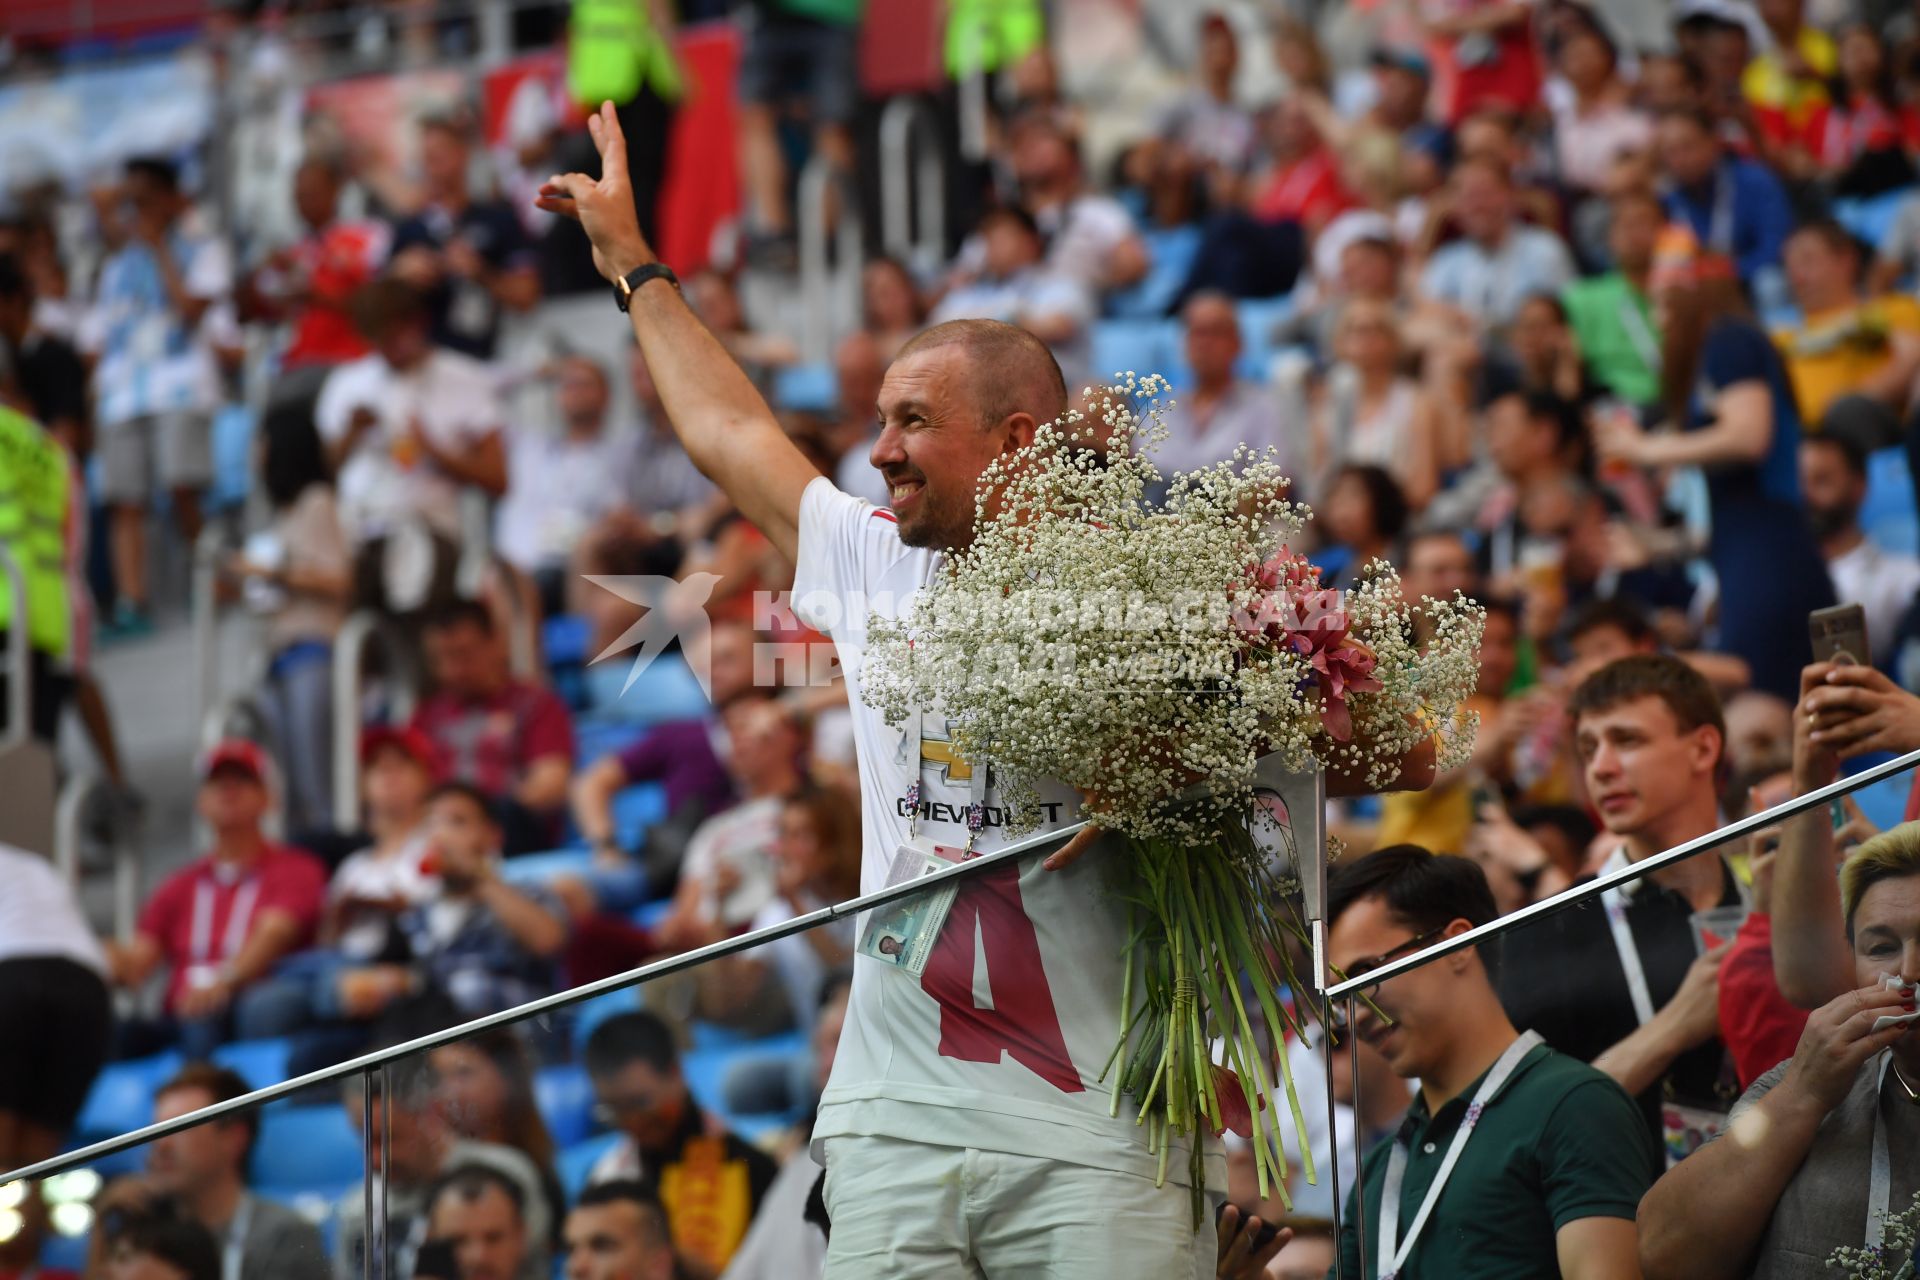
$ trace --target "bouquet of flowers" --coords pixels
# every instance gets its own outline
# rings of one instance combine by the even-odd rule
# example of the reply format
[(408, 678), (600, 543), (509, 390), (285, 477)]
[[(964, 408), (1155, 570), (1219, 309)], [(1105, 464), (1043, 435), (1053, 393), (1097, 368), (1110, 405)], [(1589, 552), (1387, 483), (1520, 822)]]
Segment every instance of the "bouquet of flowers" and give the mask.
[(1920, 1252), (1916, 1252), (1916, 1236), (1920, 1234), (1920, 1194), (1916, 1194), (1912, 1201), (1903, 1211), (1889, 1215), (1885, 1220), (1882, 1245), (1857, 1248), (1843, 1246), (1834, 1250), (1827, 1260), (1827, 1266), (1844, 1274), (1850, 1280), (1912, 1280), (1920, 1263)]
[(1474, 685), (1483, 613), (1466, 600), (1405, 602), (1390, 565), (1368, 565), (1362, 585), (1343, 593), (1321, 586), (1318, 569), (1290, 550), (1309, 513), (1285, 498), (1287, 482), (1274, 460), (1237, 451), (1233, 461), (1173, 477), (1164, 502), (1148, 501), (1163, 479), (1144, 450), (1162, 437), (1162, 379), (1127, 374), (1095, 404), (1097, 424), (1074, 412), (989, 469), (979, 490), (975, 536), (899, 620), (872, 619), (864, 696), (894, 724), (935, 705), (949, 719), (955, 751), (976, 767), (990, 766), (1013, 832), (1033, 826), (1034, 779), (1053, 778), (1083, 791), (1082, 815), (1125, 841), (1130, 943), (1118, 1041), (1108, 1067), (1114, 1115), (1127, 1094), (1165, 1169), (1172, 1138), (1188, 1140), (1197, 1226), (1205, 1183), (1201, 1134), (1230, 1127), (1251, 1138), (1263, 1196), (1287, 1176), (1278, 1119), (1281, 1091), (1298, 1130), (1301, 1115), (1280, 1040), (1295, 1028), (1279, 994), (1292, 979), (1287, 939), (1305, 937), (1295, 890), (1271, 857), (1253, 784), (1257, 762), (1276, 751), (1287, 769), (1337, 768), (1387, 786), (1408, 750), (1437, 735), (1443, 767), (1470, 754), (1474, 721), (1459, 710)]

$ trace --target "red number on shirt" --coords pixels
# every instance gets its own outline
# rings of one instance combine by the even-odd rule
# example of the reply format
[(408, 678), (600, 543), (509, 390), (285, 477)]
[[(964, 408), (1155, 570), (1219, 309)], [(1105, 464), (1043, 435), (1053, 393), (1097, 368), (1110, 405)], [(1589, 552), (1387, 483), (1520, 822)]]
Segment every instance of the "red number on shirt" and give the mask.
[[(1004, 864), (969, 880), (959, 892), (922, 977), (922, 988), (941, 1005), (940, 1055), (965, 1061), (999, 1063), (1004, 1053), (1065, 1093), (1085, 1090), (1070, 1057), (1042, 965), (1037, 936), (1020, 898), (1017, 867)], [(982, 1010), (975, 1003), (976, 932), (989, 959), (988, 979), (994, 1007)]]

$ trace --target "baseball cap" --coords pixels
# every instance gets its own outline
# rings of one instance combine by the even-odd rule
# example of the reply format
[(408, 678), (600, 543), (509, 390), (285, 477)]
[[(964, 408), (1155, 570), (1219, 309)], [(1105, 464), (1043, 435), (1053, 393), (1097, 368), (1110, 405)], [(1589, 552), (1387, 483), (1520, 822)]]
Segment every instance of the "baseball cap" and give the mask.
[(1416, 50), (1410, 48), (1382, 44), (1374, 46), (1369, 55), (1369, 63), (1376, 68), (1396, 69), (1406, 71), (1426, 79), (1431, 78), (1431, 66), (1426, 57)]
[(380, 724), (366, 727), (362, 732), (359, 749), (361, 762), (364, 766), (382, 749), (391, 747), (402, 752), (422, 768), (430, 772), (435, 768), (438, 752), (431, 740), (420, 730), (411, 726)]
[(247, 774), (253, 781), (265, 785), (268, 775), (268, 764), (265, 752), (256, 742), (235, 738), (221, 741), (202, 754), (196, 775), (203, 784), (222, 769), (237, 770)]

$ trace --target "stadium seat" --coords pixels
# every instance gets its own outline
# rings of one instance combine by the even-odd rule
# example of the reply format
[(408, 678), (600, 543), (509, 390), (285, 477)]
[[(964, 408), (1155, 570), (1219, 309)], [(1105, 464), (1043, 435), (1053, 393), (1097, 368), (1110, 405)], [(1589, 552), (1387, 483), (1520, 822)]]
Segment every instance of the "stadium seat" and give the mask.
[[(651, 928), (667, 917), (673, 906), (671, 898), (658, 901), (646, 903), (632, 911), (630, 918), (633, 923), (644, 928)], [(694, 1033), (697, 1046), (699, 1031), (697, 1025)]]
[(1169, 320), (1116, 320), (1096, 321), (1090, 333), (1090, 376), (1096, 380), (1106, 380), (1115, 374), (1131, 371), (1143, 376), (1152, 372), (1164, 372), (1172, 368), (1180, 350), (1178, 324)]
[(120, 1135), (150, 1123), (152, 1116), (152, 1095), (156, 1087), (178, 1071), (184, 1060), (177, 1051), (168, 1051), (150, 1057), (112, 1063), (105, 1067), (94, 1083), (74, 1127), (75, 1136), (92, 1141)]
[(773, 379), (772, 396), (775, 409), (790, 412), (832, 414), (837, 409), (838, 387), (835, 371), (829, 363), (790, 365), (777, 371)]
[(575, 733), (576, 762), (580, 766), (585, 766), (607, 755), (616, 753), (644, 736), (647, 727), (625, 720), (607, 718), (594, 711), (577, 717)]
[(728, 1128), (738, 1136), (751, 1143), (759, 1144), (778, 1135), (794, 1125), (796, 1118), (785, 1113), (765, 1113), (752, 1115), (739, 1115), (728, 1118)]
[(1195, 224), (1169, 228), (1150, 228), (1142, 234), (1151, 260), (1148, 274), (1139, 282), (1108, 299), (1107, 314), (1119, 319), (1159, 319), (1166, 316), (1189, 275), (1203, 239), (1202, 229)]
[(335, 1105), (269, 1106), (261, 1117), (261, 1130), (253, 1155), (253, 1176), (258, 1183), (286, 1186), (332, 1185), (357, 1181), (363, 1174), (364, 1157), (361, 1137), (341, 1106)]
[(640, 1008), (636, 989), (629, 987), (591, 998), (572, 1007), (572, 1034), (576, 1053), (582, 1050), (593, 1030), (610, 1018)]
[(594, 1127), (593, 1115), (594, 1095), (588, 1078), (583, 1068), (574, 1064), (544, 1068), (536, 1074), (534, 1083), (536, 1104), (557, 1147), (571, 1147), (588, 1137)]
[(656, 658), (635, 677), (631, 687), (625, 687), (631, 667), (631, 657), (619, 656), (587, 667), (586, 678), (594, 711), (589, 718), (644, 725), (705, 715), (712, 707), (687, 664), (676, 655)]
[(546, 852), (526, 854), (504, 859), (498, 864), (501, 881), (518, 886), (543, 885), (564, 877), (582, 875), (591, 869), (593, 857), (591, 851), (583, 849), (559, 849)]
[(40, 1272), (51, 1274), (62, 1273), (84, 1274), (87, 1268), (88, 1239), (86, 1235), (68, 1236), (49, 1230), (43, 1242), (38, 1262)]
[(1834, 218), (1866, 246), (1878, 246), (1888, 238), (1902, 205), (1915, 194), (1916, 188), (1909, 187), (1869, 197), (1835, 199), (1833, 206)]
[(1904, 448), (1896, 445), (1877, 451), (1869, 457), (1867, 495), (1858, 516), (1864, 533), (1883, 550), (1911, 555), (1920, 549), (1920, 517), (1916, 517), (1915, 496)]
[(222, 511), (236, 509), (244, 505), (252, 489), (253, 446), (256, 418), (251, 410), (242, 405), (228, 404), (214, 415), (211, 433), (214, 475), (206, 501), (208, 511)]
[(569, 1202), (575, 1199), (584, 1186), (593, 1166), (619, 1139), (620, 1135), (611, 1132), (593, 1137), (562, 1150), (556, 1160), (556, 1172)]
[(623, 848), (631, 850), (641, 846), (648, 828), (663, 820), (667, 815), (665, 786), (654, 782), (643, 782), (624, 788), (614, 796), (611, 806), (615, 837)]
[(1865, 818), (1883, 831), (1897, 825), (1904, 820), (1906, 803), (1914, 780), (1912, 773), (1895, 775), (1855, 792), (1853, 797)]
[(279, 1083), (288, 1078), (288, 1068), (292, 1045), (286, 1038), (253, 1041), (237, 1041), (218, 1047), (212, 1056), (214, 1062), (237, 1072), (251, 1088), (256, 1089)]

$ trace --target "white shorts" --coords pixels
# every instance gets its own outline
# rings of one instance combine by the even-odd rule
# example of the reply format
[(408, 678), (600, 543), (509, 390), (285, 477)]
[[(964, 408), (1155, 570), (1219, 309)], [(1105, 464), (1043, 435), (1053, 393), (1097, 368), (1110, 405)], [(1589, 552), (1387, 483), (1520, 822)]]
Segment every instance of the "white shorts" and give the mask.
[(1170, 1182), (1161, 1187), (1138, 1175), (990, 1151), (922, 1144), (882, 1137), (848, 1136), (825, 1139), (825, 1202), (830, 1220), (826, 1280), (953, 1280), (959, 1277), (1066, 1280), (1208, 1280), (1215, 1275), (1217, 1246), (1213, 1218), (1221, 1196), (1208, 1194), (1200, 1230), (1193, 1228), (1189, 1188)]
[(211, 414), (181, 410), (134, 418), (100, 427), (99, 436), (101, 498), (108, 503), (144, 506), (157, 486), (169, 489), (196, 489), (204, 487), (212, 478)]

